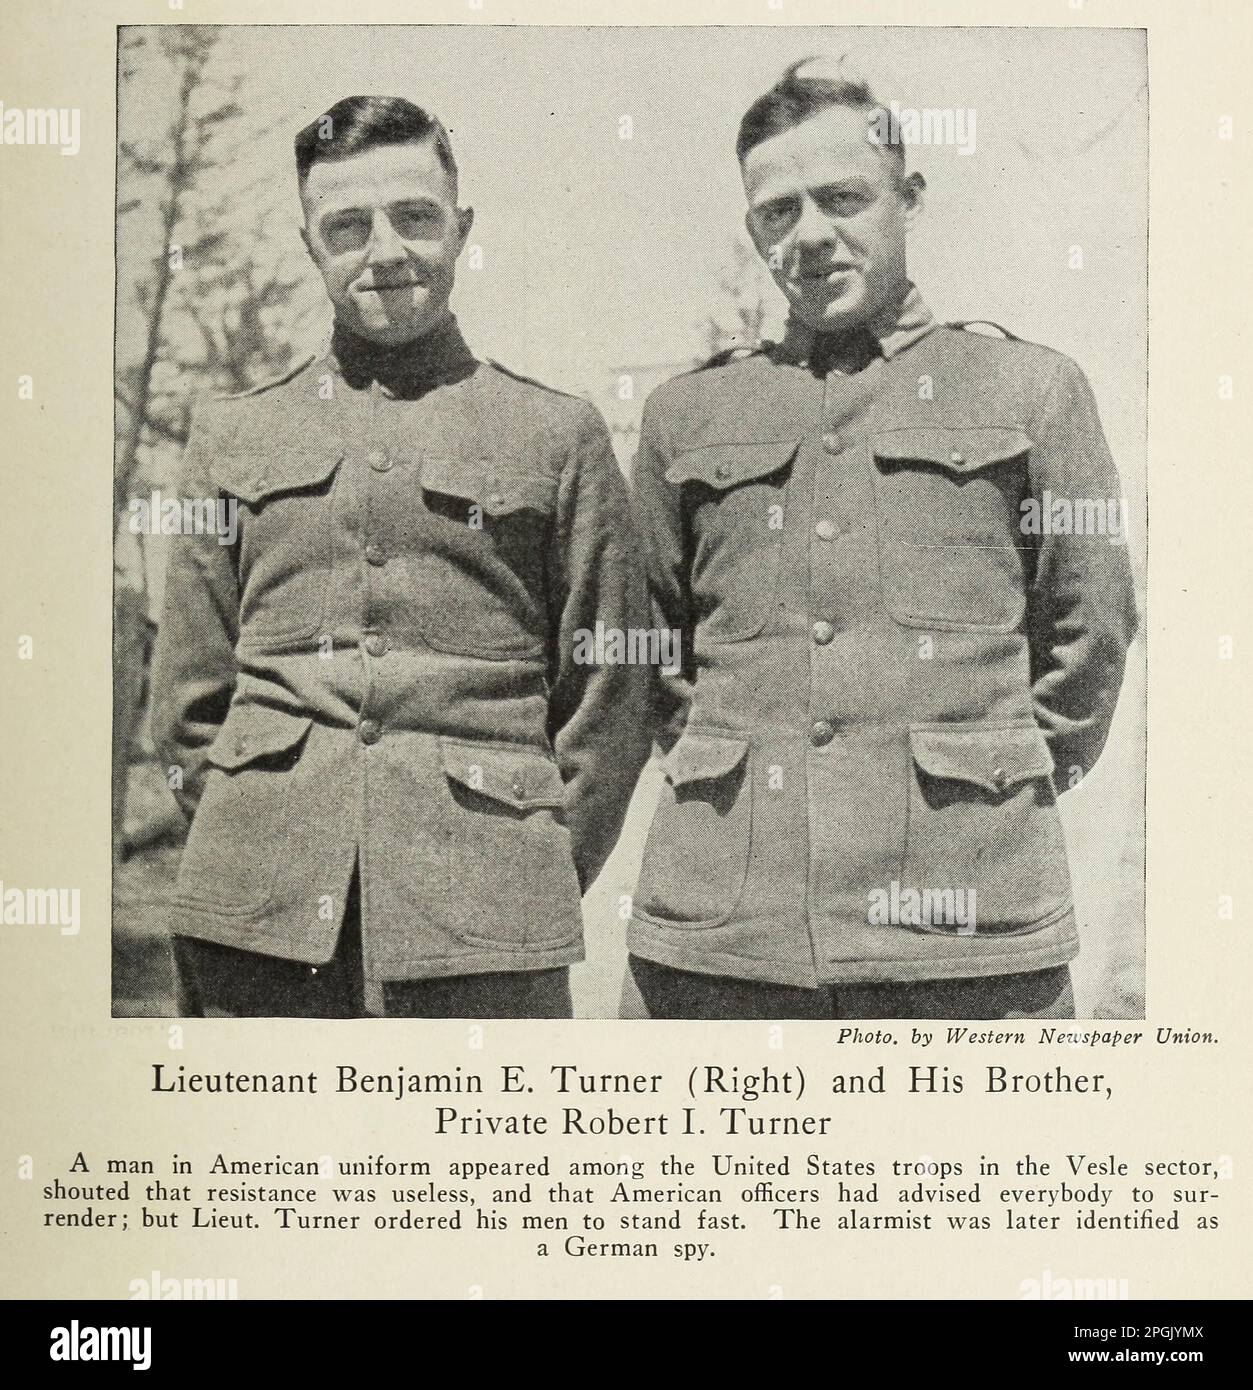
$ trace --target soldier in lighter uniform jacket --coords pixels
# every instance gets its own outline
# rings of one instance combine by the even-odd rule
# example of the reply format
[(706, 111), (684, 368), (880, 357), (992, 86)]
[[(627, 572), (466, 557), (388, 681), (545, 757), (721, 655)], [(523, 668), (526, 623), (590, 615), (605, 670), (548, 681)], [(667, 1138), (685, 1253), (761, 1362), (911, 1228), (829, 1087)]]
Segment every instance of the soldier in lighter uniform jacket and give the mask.
[(1030, 520), (1063, 498), (1081, 515), (1122, 518), (1120, 488), (1085, 377), (1072, 360), (1038, 345), (937, 324), (905, 272), (906, 233), (920, 206), (922, 177), (906, 174), (903, 150), (868, 139), (878, 109), (864, 82), (804, 75), (798, 64), (743, 117), (738, 144), (752, 238), (789, 302), (790, 318), (782, 343), (729, 353), (655, 391), (647, 403), (633, 482), (646, 542), (656, 623), (679, 630), (686, 665), (658, 688), (665, 782), (646, 846), (629, 932), (632, 971), (651, 1015), (669, 1017), (996, 1017), (1073, 1014), (1068, 967), (1079, 944), (1057, 798), (1095, 764), (1107, 736), (1137, 618), (1124, 536), (1055, 530)]
[(579, 664), (579, 631), (646, 626), (647, 600), (626, 493), (603, 421), (592, 406), (474, 359), (447, 304), (472, 214), (458, 208), (456, 170), (444, 127), (406, 100), (375, 97), (345, 99), (296, 137), (306, 242), (336, 310), (331, 349), (277, 384), (199, 408), (185, 457), (183, 496), (228, 498), (238, 506), (237, 542), (187, 535), (173, 541), (154, 677), (154, 738), (165, 762), (182, 773), (179, 799), (192, 821), (170, 910), (184, 1012), (237, 1014), (486, 1016), (569, 1015), (568, 964), (583, 958), (580, 900), (612, 848), (647, 748), (647, 678), (641, 667)]

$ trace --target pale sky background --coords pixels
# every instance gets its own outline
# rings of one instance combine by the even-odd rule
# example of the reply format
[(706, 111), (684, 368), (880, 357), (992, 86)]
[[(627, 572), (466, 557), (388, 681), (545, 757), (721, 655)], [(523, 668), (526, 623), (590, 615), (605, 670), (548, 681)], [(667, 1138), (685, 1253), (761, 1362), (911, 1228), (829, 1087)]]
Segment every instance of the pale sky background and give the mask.
[[(439, 115), (449, 128), (461, 172), (462, 201), (477, 210), (471, 241), (482, 248), (482, 269), (462, 263), (453, 303), (473, 350), (562, 389), (591, 396), (612, 414), (616, 377), (623, 367), (683, 365), (702, 355), (704, 318), (723, 300), (717, 285), (742, 234), (743, 198), (733, 145), (741, 112), (797, 57), (851, 53), (881, 99), (905, 106), (974, 109), (977, 143), (972, 156), (951, 147), (914, 148), (908, 157), (929, 181), (928, 206), (911, 244), (910, 273), (940, 319), (985, 318), (1072, 355), (1090, 375), (1134, 516), (1142, 513), (1145, 450), (1147, 97), (1144, 35), (1133, 29), (544, 28), (472, 26), (240, 27), (225, 31), (220, 58), (251, 76), (245, 99), (277, 132), (245, 149), (232, 177), (287, 182), (291, 217), (281, 231), (295, 260), (301, 259), (291, 135), (342, 96), (359, 93), (401, 94)], [(123, 103), (169, 107), (170, 88), (144, 73), (122, 88)], [(124, 221), (119, 256), (123, 282), (131, 250)], [(644, 372), (633, 410), (637, 414), (654, 373)], [(1082, 248), (1083, 270), (1068, 268), (1071, 246)], [(633, 138), (619, 138), (621, 117), (631, 118)], [(310, 265), (310, 294), (321, 289)]]

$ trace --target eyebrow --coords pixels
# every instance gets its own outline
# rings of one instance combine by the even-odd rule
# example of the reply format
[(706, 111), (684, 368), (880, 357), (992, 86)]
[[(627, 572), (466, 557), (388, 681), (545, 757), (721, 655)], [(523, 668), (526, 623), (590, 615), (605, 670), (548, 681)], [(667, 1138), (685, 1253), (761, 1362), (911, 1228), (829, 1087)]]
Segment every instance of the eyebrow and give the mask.
[[(398, 198), (382, 206), (385, 212), (400, 208), (412, 207), (427, 208), (437, 211), (442, 211), (442, 206), (437, 200), (426, 195), (418, 195)], [(371, 214), (374, 210), (374, 206), (352, 206), (329, 208), (319, 214), (319, 223), (334, 217)]]
[[(862, 176), (856, 175), (812, 187), (807, 187), (806, 191), (818, 199), (828, 196), (838, 196), (844, 194), (870, 194), (875, 191), (873, 182)], [(800, 195), (795, 189), (785, 191), (751, 201), (750, 206), (753, 211), (761, 212), (784, 207), (797, 201)]]

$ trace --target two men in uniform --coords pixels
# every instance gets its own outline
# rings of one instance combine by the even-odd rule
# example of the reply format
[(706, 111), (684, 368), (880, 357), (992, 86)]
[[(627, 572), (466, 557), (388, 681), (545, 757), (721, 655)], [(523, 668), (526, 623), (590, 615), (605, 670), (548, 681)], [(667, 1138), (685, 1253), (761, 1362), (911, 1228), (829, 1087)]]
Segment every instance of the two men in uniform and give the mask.
[[(1066, 1016), (1074, 1011), (1067, 966), (1079, 947), (1056, 797), (1094, 765), (1108, 732), (1136, 619), (1127, 552), (1104, 536), (1025, 531), (1024, 510), (1044, 496), (1118, 500), (1119, 486), (1085, 378), (1071, 361), (1042, 347), (936, 323), (906, 272), (906, 239), (923, 193), (900, 148), (867, 138), (880, 109), (863, 83), (805, 75), (798, 64), (745, 114), (737, 141), (751, 236), (789, 304), (782, 342), (726, 355), (650, 396), (633, 473), (634, 521), (596, 412), (472, 359), (447, 308), (454, 262), (469, 230), (443, 128), (403, 101), (349, 98), (296, 140), (308, 244), (337, 312), (332, 352), (260, 394), (210, 404), (196, 419), (183, 488), (239, 499), (239, 544), (230, 550), (181, 540), (173, 558), (155, 682), (158, 747), (187, 773), (181, 797), (195, 817), (179, 875), (174, 923), (187, 1008), (253, 1013), (568, 1014), (566, 966), (581, 955), (578, 901), (610, 850), (653, 736), (663, 746), (665, 782), (647, 841), (628, 934), (632, 973), (653, 1018)], [(574, 663), (573, 633), (596, 626), (677, 632), (680, 670)]]

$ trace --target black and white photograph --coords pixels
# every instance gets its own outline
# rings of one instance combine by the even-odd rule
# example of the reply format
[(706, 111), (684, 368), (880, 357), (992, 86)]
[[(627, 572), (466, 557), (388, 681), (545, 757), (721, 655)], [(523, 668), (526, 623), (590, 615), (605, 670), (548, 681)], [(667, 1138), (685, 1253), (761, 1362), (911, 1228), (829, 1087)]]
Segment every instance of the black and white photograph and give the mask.
[(114, 1018), (797, 1020), (1144, 1019), (1149, 81), (1145, 30), (1100, 28), (570, 27), (177, 24), (118, 28), (112, 798)]

